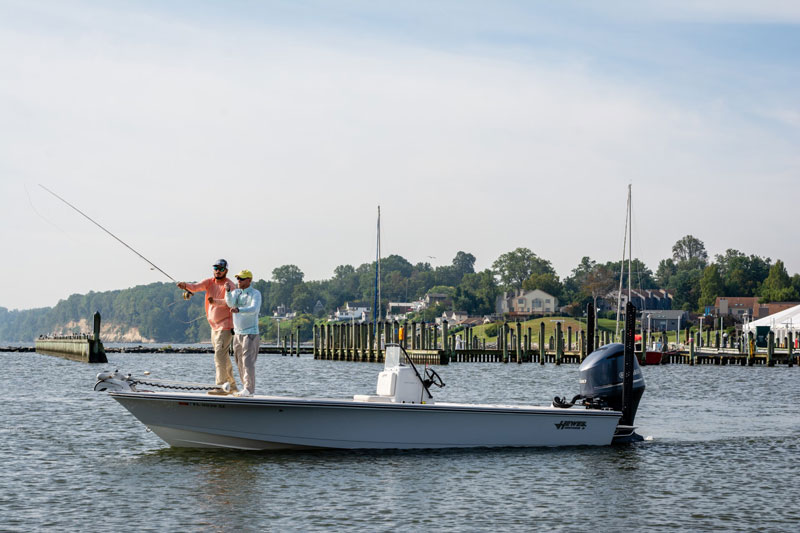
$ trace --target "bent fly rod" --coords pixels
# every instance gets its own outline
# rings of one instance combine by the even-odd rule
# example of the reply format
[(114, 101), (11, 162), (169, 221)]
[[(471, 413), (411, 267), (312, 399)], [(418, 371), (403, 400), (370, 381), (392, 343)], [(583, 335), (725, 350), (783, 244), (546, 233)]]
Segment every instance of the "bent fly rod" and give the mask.
[[(57, 194), (41, 184), (37, 184), (43, 189), (61, 201), (84, 217), (112, 237), (131, 251), (154, 268), (163, 274), (173, 282), (177, 283), (177, 281), (171, 276), (118, 237), (90, 217), (82, 211), (72, 204)], [(193, 295), (190, 291), (185, 290), (183, 296), (186, 301)]]

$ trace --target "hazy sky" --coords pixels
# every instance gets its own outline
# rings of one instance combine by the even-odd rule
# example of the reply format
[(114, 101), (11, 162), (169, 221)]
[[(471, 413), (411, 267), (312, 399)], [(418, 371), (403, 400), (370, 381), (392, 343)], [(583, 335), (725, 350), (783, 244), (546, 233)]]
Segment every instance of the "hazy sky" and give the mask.
[(257, 278), (270, 279), (273, 267), (296, 263), (310, 280), (331, 278), (335, 266), (374, 260), (377, 205), (381, 204), (383, 255), (400, 254), (413, 263), (449, 264), (459, 249), (476, 255), (478, 269), (488, 268), (500, 254), (524, 246), (551, 262), (563, 278), (587, 255), (600, 262), (621, 258), (627, 184), (633, 184), (634, 251), (653, 271), (679, 238), (690, 233), (703, 240), (711, 256), (729, 248), (785, 261), (790, 274), (800, 271), (800, 249), (795, 242), (800, 212), (800, 3), (787, 1), (565, 2), (186, 1), (118, 2), (0, 0), (0, 241), (5, 269), (0, 305), (9, 309), (51, 306), (72, 294), (123, 288), (168, 279), (36, 185), (41, 183), (66, 198), (179, 281), (207, 278), (217, 257), (227, 258), (233, 271), (250, 268)]

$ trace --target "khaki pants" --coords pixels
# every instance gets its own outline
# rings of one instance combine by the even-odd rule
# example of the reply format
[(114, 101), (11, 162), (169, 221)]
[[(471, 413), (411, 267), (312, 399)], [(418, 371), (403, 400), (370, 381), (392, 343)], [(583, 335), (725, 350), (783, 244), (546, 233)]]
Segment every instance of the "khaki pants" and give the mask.
[(255, 368), (260, 342), (260, 338), (258, 334), (248, 334), (244, 335), (236, 334), (233, 341), (234, 355), (242, 382), (244, 388), (252, 394), (255, 392)]
[(230, 329), (224, 330), (212, 331), (212, 344), (214, 348), (214, 357), (216, 372), (216, 385), (220, 386), (225, 383), (229, 383), (231, 388), (231, 392), (237, 392), (237, 388), (229, 353), (233, 335)]

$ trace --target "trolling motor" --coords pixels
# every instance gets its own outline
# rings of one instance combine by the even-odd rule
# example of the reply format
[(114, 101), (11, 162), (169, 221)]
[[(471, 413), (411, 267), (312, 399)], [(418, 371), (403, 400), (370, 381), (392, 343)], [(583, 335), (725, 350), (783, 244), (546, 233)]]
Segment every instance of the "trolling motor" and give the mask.
[(591, 352), (579, 367), (580, 394), (575, 396), (571, 401), (557, 397), (553, 400), (553, 407), (568, 408), (579, 403), (590, 409), (602, 409), (620, 411), (622, 415), (616, 431), (613, 442), (618, 443), (634, 442), (644, 440), (635, 431), (633, 424), (638, 406), (645, 389), (645, 381), (633, 350), (635, 307), (628, 302), (626, 309), (625, 343), (611, 343)]

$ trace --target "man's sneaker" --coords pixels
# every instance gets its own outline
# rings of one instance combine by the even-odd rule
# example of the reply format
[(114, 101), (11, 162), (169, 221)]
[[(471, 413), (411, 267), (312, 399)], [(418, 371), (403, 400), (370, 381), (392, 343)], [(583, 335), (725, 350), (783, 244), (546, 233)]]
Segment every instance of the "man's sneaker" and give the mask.
[(252, 393), (247, 390), (248, 389), (242, 389), (244, 390), (235, 393), (234, 396), (239, 397), (253, 397)]
[(212, 389), (208, 391), (207, 392), (208, 395), (215, 395), (224, 396), (229, 394), (225, 391), (220, 388), (221, 389)]

